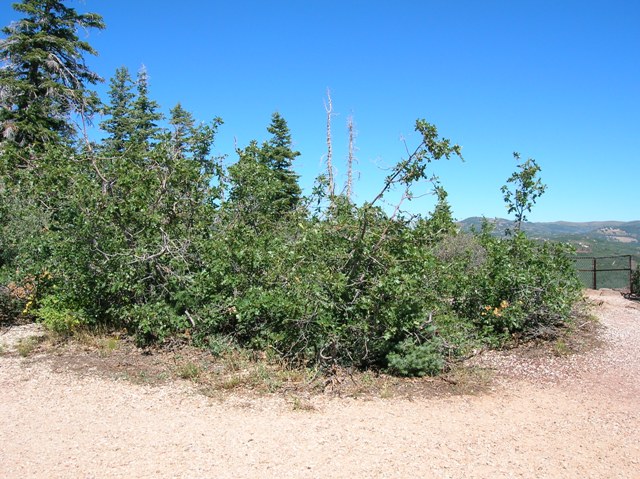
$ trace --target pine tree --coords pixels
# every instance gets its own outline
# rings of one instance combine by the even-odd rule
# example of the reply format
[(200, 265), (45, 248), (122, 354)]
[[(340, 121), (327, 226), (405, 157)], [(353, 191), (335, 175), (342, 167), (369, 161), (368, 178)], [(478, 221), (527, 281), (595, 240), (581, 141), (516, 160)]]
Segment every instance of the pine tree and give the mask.
[(172, 141), (175, 155), (185, 156), (190, 149), (190, 139), (194, 132), (194, 120), (193, 115), (182, 107), (179, 102), (174, 108), (170, 110), (170, 116), (169, 123), (173, 126)]
[(110, 83), (111, 88), (108, 93), (110, 103), (105, 108), (105, 113), (111, 117), (103, 122), (99, 126), (110, 135), (105, 141), (106, 147), (112, 151), (120, 153), (124, 151), (127, 143), (131, 138), (133, 121), (131, 117), (134, 97), (133, 86), (129, 72), (126, 67), (120, 67), (116, 72)]
[(102, 80), (85, 65), (84, 54), (98, 54), (89, 44), (78, 37), (77, 30), (91, 28), (104, 29), (104, 24), (100, 15), (93, 13), (80, 14), (56, 0), (24, 0), (14, 5), (14, 9), (25, 14), (25, 18), (1, 30), (6, 36), (0, 43), (0, 59), (4, 64), (0, 72), (0, 141), (10, 140), (21, 146), (38, 144), (70, 137), (75, 131), (70, 117), (73, 113), (90, 117), (99, 103), (97, 96), (86, 87)]
[(210, 124), (201, 123), (197, 125), (191, 112), (185, 110), (179, 102), (170, 112), (169, 123), (173, 128), (171, 135), (171, 139), (173, 154), (177, 157), (187, 158), (198, 163), (202, 174), (219, 176), (221, 172), (219, 161), (221, 158), (210, 156), (211, 150), (215, 136), (219, 127), (224, 122), (218, 117), (214, 118)]
[(273, 171), (279, 183), (279, 188), (280, 192), (277, 198), (273, 198), (278, 208), (281, 212), (293, 210), (298, 205), (301, 194), (301, 190), (298, 184), (298, 176), (292, 169), (293, 162), (301, 153), (292, 149), (293, 144), (290, 131), (286, 121), (277, 111), (272, 116), (272, 120), (267, 130), (272, 136), (268, 141), (263, 144), (260, 153), (260, 160)]
[(247, 224), (256, 225), (281, 220), (284, 214), (291, 212), (299, 205), (301, 190), (297, 182), (298, 177), (292, 170), (292, 161), (301, 154), (293, 150), (290, 131), (284, 118), (277, 112), (272, 115), (272, 120), (267, 130), (273, 136), (260, 147), (257, 141), (252, 141), (246, 148), (237, 150), (239, 161), (228, 169), (231, 188), (230, 197), (230, 205)]
[(159, 106), (157, 102), (149, 98), (148, 89), (148, 75), (145, 67), (142, 67), (138, 73), (136, 84), (136, 98), (133, 103), (132, 118), (132, 139), (136, 145), (145, 147), (147, 150), (153, 141), (157, 139), (160, 131), (157, 123), (163, 119), (163, 115), (158, 112)]

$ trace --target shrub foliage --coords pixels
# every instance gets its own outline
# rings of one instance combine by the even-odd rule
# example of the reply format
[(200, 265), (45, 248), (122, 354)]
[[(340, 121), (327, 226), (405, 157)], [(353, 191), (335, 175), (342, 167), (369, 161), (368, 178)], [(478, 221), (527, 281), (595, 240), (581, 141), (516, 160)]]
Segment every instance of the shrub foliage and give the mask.
[[(0, 320), (30, 314), (61, 334), (89, 326), (127, 327), (142, 344), (162, 340), (174, 334), (186, 334), (216, 354), (232, 345), (269, 351), (297, 364), (334, 364), (385, 368), (399, 375), (439, 374), (452, 359), (483, 343), (498, 344), (513, 335), (545, 336), (568, 320), (580, 288), (563, 246), (532, 241), (520, 233), (499, 239), (486, 230), (472, 235), (459, 232), (454, 224), (444, 188), (433, 177), (434, 162), (460, 156), (460, 147), (439, 136), (436, 127), (422, 119), (415, 123), (420, 142), (388, 174), (375, 197), (361, 204), (329, 191), (322, 176), (312, 194), (303, 196), (292, 166), (297, 156), (286, 120), (275, 112), (267, 129), (270, 138), (236, 149), (237, 161), (227, 168), (211, 151), (221, 119), (200, 125), (178, 104), (166, 120), (149, 96), (146, 72), (141, 71), (134, 80), (124, 67), (115, 72), (105, 106), (104, 139), (95, 143), (72, 133), (69, 109), (55, 111), (57, 135), (38, 133), (42, 118), (27, 123), (19, 105), (10, 103), (29, 79), (7, 70), (0, 79), (7, 103), (2, 107), (22, 114), (19, 124), (9, 115), (2, 116), (2, 129), (13, 133), (0, 139)], [(383, 200), (396, 190), (410, 200), (414, 186), (431, 181), (438, 202), (431, 213), (415, 216), (382, 208)], [(25, 0), (26, 11), (54, 6), (47, 18), (66, 14), (67, 38), (73, 49), (75, 27), (102, 26), (99, 16), (79, 17), (60, 3)], [(70, 95), (68, 106), (87, 96), (86, 84), (98, 78), (83, 69), (77, 84), (55, 90)], [(42, 67), (36, 81), (61, 82), (54, 73)], [(536, 186), (537, 168), (527, 180)], [(78, 51), (91, 51), (85, 43), (76, 45)]]

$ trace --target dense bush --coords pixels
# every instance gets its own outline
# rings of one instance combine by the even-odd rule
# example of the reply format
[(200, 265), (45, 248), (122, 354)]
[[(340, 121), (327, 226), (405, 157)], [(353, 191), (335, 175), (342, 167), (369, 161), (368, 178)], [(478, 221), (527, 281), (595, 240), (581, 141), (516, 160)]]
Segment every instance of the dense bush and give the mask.
[[(73, 45), (75, 27), (102, 26), (98, 15), (76, 16), (71, 8), (63, 31), (43, 21), (36, 27), (20, 24), (4, 33), (16, 34), (14, 41), (1, 44), (0, 52), (7, 63), (0, 80), (5, 91), (0, 148), (0, 319), (30, 314), (57, 332), (67, 334), (85, 326), (127, 327), (142, 345), (182, 333), (217, 354), (234, 346), (267, 350), (297, 364), (336, 364), (384, 368), (400, 375), (439, 374), (449, 361), (481, 343), (498, 343), (513, 334), (537, 336), (549, 333), (568, 319), (580, 288), (563, 246), (530, 241), (520, 232), (509, 238), (497, 238), (484, 231), (474, 236), (458, 232), (452, 219), (446, 192), (434, 179), (430, 166), (436, 161), (460, 156), (460, 147), (440, 137), (435, 127), (421, 119), (414, 125), (420, 141), (390, 172), (371, 201), (355, 205), (348, 196), (333, 194), (322, 177), (311, 196), (303, 196), (292, 166), (297, 156), (286, 121), (275, 112), (267, 129), (269, 139), (237, 149), (238, 161), (226, 168), (210, 151), (221, 119), (200, 125), (178, 104), (166, 120), (148, 94), (147, 75), (142, 70), (134, 81), (124, 67), (116, 71), (104, 106), (103, 139), (95, 144), (74, 134), (70, 115), (97, 108), (97, 99), (83, 84), (69, 85), (47, 67), (46, 54), (62, 48), (80, 58), (83, 52), (93, 52), (85, 43)], [(508, 181), (521, 185), (515, 194), (502, 190), (519, 224), (544, 189), (536, 176), (540, 168), (530, 159)], [(399, 205), (392, 213), (379, 205), (396, 189), (403, 199), (411, 199), (413, 186), (430, 180), (438, 201), (432, 213), (416, 216), (404, 215)], [(26, 68), (49, 80), (59, 103), (51, 103), (46, 91), (33, 90)], [(44, 33), (43, 48), (29, 55), (29, 46), (8, 52), (35, 31)], [(95, 78), (78, 62), (64, 66), (84, 81)], [(14, 295), (9, 285), (29, 286), (28, 298)], [(61, 2), (50, 2), (48, 20), (61, 11)], [(26, 0), (28, 12), (37, 12), (43, 3)], [(21, 91), (36, 91), (28, 104)], [(532, 193), (522, 195), (522, 185)]]
[(483, 333), (491, 337), (516, 334), (527, 337), (550, 335), (570, 317), (574, 305), (581, 295), (581, 286), (571, 259), (572, 250), (569, 246), (550, 242), (539, 242), (528, 239), (520, 232), (509, 238), (498, 238), (485, 232), (478, 237), (486, 252), (487, 258), (482, 267), (469, 276), (454, 304), (456, 311), (462, 316), (472, 318)]

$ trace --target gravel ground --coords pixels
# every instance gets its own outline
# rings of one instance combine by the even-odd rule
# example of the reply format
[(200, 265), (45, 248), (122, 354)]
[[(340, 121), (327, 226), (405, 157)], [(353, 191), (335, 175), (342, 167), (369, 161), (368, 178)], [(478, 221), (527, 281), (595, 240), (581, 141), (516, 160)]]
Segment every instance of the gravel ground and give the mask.
[(13, 354), (0, 357), (0, 478), (255, 478), (377, 477), (492, 478), (640, 478), (640, 306), (610, 292), (590, 292), (591, 297), (601, 303), (594, 311), (602, 320), (602, 346), (587, 353), (554, 358), (524, 358), (511, 354), (486, 355), (478, 360), (497, 369), (494, 389), (482, 395), (409, 400), (387, 399), (358, 400), (320, 396), (312, 398), (313, 410), (293, 410), (289, 401), (277, 396), (249, 400), (230, 395), (222, 401), (195, 394), (186, 381), (153, 388), (92, 376), (55, 372), (43, 361), (27, 361)]

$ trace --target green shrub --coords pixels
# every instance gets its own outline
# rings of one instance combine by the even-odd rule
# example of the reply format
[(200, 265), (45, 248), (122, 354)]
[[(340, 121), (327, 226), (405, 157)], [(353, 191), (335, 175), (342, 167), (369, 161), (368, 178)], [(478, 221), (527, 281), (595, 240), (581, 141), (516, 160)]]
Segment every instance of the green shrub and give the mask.
[(217, 335), (212, 335), (207, 337), (205, 342), (202, 345), (208, 349), (213, 356), (220, 357), (230, 352), (234, 349), (234, 345), (232, 343), (228, 338)]
[(136, 340), (139, 345), (147, 345), (153, 342), (160, 342), (169, 336), (180, 331), (184, 331), (188, 326), (188, 318), (178, 315), (171, 306), (163, 302), (154, 302), (143, 304), (135, 305), (127, 309), (123, 316), (123, 322), (128, 325), (131, 330), (135, 332)]
[(388, 354), (387, 358), (389, 372), (403, 376), (434, 376), (442, 373), (445, 367), (441, 342), (434, 338), (427, 342), (418, 345), (414, 339), (410, 338), (404, 340), (395, 347), (393, 351)]
[(635, 270), (632, 274), (631, 287), (631, 293), (633, 294), (640, 295), (640, 265), (638, 265)]
[(80, 326), (87, 325), (88, 322), (83, 311), (75, 309), (69, 306), (62, 300), (54, 295), (48, 295), (41, 300), (39, 305), (34, 311), (34, 316), (50, 330), (55, 333), (62, 335), (72, 335)]
[(480, 238), (487, 251), (487, 262), (478, 272), (470, 276), (454, 301), (454, 306), (459, 315), (473, 319), (480, 330), (487, 336), (496, 336), (520, 333), (529, 337), (552, 335), (555, 329), (570, 319), (574, 305), (581, 295), (582, 286), (570, 258), (572, 251), (569, 246), (550, 242), (537, 242), (528, 238), (521, 232), (510, 238), (497, 238), (485, 233)]

